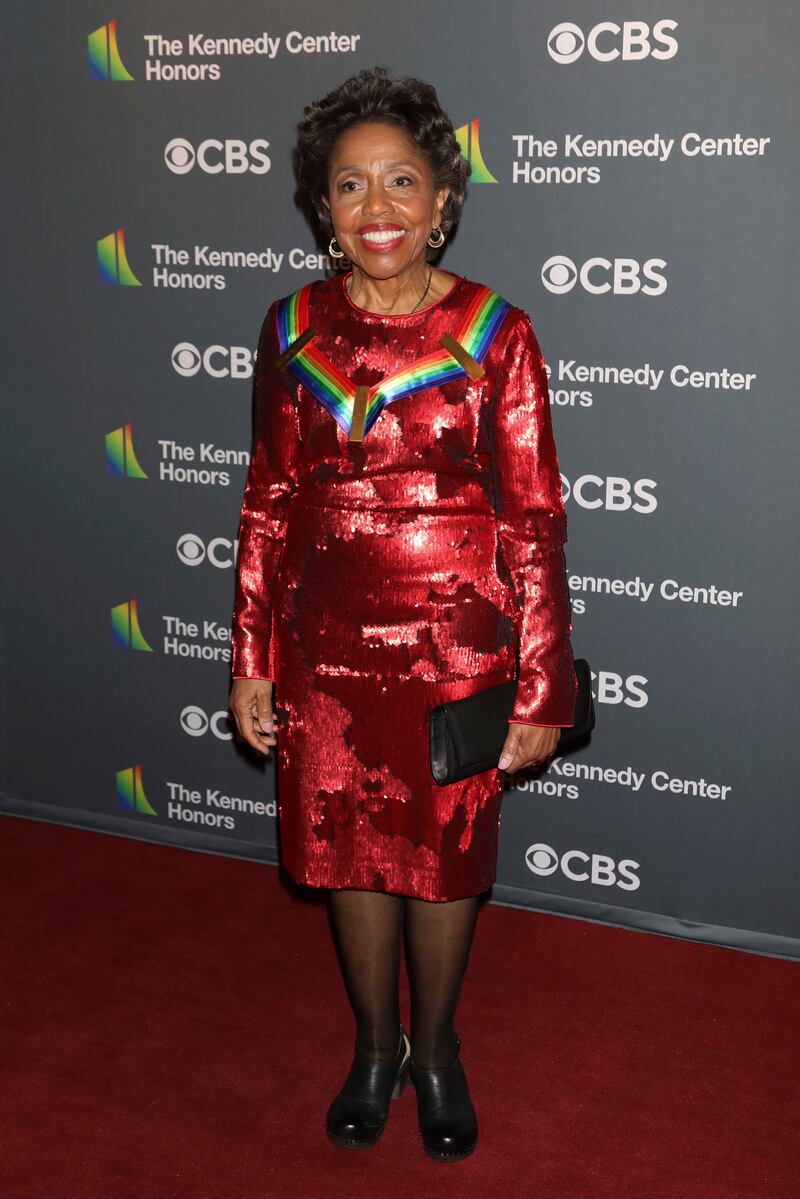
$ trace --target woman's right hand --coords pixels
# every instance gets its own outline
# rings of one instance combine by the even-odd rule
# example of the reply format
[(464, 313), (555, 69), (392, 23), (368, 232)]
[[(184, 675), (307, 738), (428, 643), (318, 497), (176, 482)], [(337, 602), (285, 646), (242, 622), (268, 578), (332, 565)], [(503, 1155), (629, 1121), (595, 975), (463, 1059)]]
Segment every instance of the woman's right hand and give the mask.
[(241, 678), (234, 680), (230, 700), (229, 707), (234, 717), (240, 738), (267, 757), (270, 752), (270, 747), (278, 743), (274, 732), (275, 718), (272, 701), (273, 684), (270, 680)]

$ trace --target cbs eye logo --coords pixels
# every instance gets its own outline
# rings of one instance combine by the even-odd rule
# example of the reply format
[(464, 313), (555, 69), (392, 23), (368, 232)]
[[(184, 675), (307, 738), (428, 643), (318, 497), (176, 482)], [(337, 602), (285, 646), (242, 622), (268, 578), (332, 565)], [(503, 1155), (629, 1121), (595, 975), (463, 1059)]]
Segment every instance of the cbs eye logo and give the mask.
[(630, 480), (624, 477), (612, 476), (601, 477), (590, 473), (579, 476), (573, 483), (562, 473), (560, 477), (562, 499), (565, 503), (571, 498), (581, 507), (588, 510), (603, 509), (613, 513), (628, 511), (649, 514), (656, 510), (658, 501), (654, 493), (658, 483), (651, 479)]
[(234, 567), (238, 551), (238, 541), (220, 537), (212, 538), (205, 542), (196, 533), (185, 533), (180, 536), (176, 544), (176, 551), (179, 561), (185, 566), (196, 567), (206, 563), (218, 569), (228, 569)]
[(647, 23), (639, 21), (627, 21), (620, 25), (610, 21), (598, 23), (586, 35), (576, 23), (562, 22), (551, 30), (547, 40), (547, 49), (550, 56), (557, 63), (567, 65), (576, 62), (586, 49), (593, 59), (600, 62), (607, 62), (619, 59), (626, 61), (636, 61), (651, 57), (664, 60), (674, 57), (678, 50), (678, 40), (665, 31), (677, 29), (677, 21), (664, 19), (653, 25), (652, 30)]
[(202, 358), (197, 347), (190, 343), (184, 342), (175, 346), (172, 353), (172, 364), (175, 372), (184, 377), (191, 377), (199, 372), (202, 365)]
[(184, 342), (176, 344), (172, 351), (171, 358), (172, 366), (176, 373), (185, 378), (193, 377), (202, 369), (211, 377), (220, 379), (227, 378), (246, 379), (253, 375), (253, 356), (246, 347), (227, 347), (215, 344), (202, 351), (192, 343)]
[(164, 163), (171, 172), (178, 175), (188, 174), (196, 166), (205, 173), (251, 174), (264, 175), (270, 170), (271, 161), (266, 151), (270, 143), (264, 139), (255, 139), (248, 143), (238, 139), (229, 139), (222, 141), (215, 139), (206, 139), (195, 148), (186, 138), (173, 138), (166, 145), (164, 151)]
[(534, 874), (545, 877), (553, 875), (560, 869), (563, 875), (572, 882), (587, 882), (599, 886), (616, 886), (624, 890), (638, 890), (641, 881), (636, 873), (640, 864), (627, 858), (618, 862), (604, 854), (588, 854), (579, 850), (569, 850), (560, 856), (549, 844), (535, 843), (528, 848), (525, 855), (526, 865)]
[(526, 863), (531, 871), (541, 876), (552, 875), (559, 867), (559, 857), (550, 846), (542, 843), (537, 843), (530, 846), (526, 852)]
[(180, 712), (180, 724), (183, 732), (192, 737), (200, 737), (209, 733), (221, 740), (226, 741), (231, 740), (233, 736), (229, 713), (221, 710), (213, 713), (209, 716), (202, 708), (196, 705), (188, 705)]
[(631, 295), (639, 293), (650, 296), (659, 295), (667, 290), (667, 280), (661, 272), (667, 265), (665, 260), (653, 258), (641, 263), (629, 258), (610, 260), (599, 256), (591, 258), (579, 266), (566, 255), (553, 255), (541, 267), (541, 281), (545, 288), (554, 294), (565, 294), (573, 289), (577, 283), (590, 294), (599, 295), (610, 293), (618, 295)]

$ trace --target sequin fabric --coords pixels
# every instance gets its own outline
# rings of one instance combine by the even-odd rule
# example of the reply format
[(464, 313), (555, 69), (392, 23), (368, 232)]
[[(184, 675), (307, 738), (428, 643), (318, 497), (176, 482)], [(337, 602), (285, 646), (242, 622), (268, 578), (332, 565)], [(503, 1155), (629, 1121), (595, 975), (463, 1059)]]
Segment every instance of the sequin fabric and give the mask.
[[(254, 443), (241, 512), (232, 641), (232, 676), (272, 679), (277, 725), (277, 791), (281, 860), (293, 879), (311, 886), (388, 891), (437, 902), (478, 894), (494, 882), (504, 774), (496, 768), (443, 788), (435, 784), (430, 770), (427, 715), (431, 707), (519, 676), (512, 721), (565, 727), (573, 721), (576, 691), (564, 550), (566, 525), (544, 363), (529, 316), (511, 304), (482, 364), (486, 373), (405, 396), (386, 407), (361, 442), (354, 442), (313, 395), (278, 366), (277, 300), (266, 313), (256, 354)], [(445, 297), (416, 313), (384, 316), (357, 308), (345, 291), (348, 274), (315, 282), (308, 313), (321, 352), (356, 385), (369, 387), (439, 346), (439, 336), (457, 329), (479, 284), (460, 276)]]

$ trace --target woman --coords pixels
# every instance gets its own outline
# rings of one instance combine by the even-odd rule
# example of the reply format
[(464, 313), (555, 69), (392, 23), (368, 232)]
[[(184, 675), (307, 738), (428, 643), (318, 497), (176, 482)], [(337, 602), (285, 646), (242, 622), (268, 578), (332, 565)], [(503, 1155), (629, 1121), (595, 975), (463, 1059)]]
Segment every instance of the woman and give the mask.
[[(460, 217), (469, 169), (433, 87), (417, 79), (395, 80), (380, 68), (361, 72), (306, 109), (298, 130), (296, 170), (301, 196), (321, 224), (332, 258), (348, 268), (271, 304), (261, 330), (256, 363), (256, 433), (242, 507), (234, 620), (231, 706), (241, 738), (266, 755), (278, 744), (278, 805), (282, 863), (297, 882), (327, 889), (331, 920), (357, 1028), (350, 1072), (327, 1114), (327, 1132), (337, 1145), (361, 1148), (375, 1143), (409, 1075), (415, 1087), (422, 1144), (441, 1161), (463, 1158), (477, 1145), (477, 1122), (460, 1057), (454, 1015), (482, 894), (495, 879), (503, 773), (546, 762), (573, 716), (576, 696), (564, 554), (566, 527), (543, 360), (528, 316), (484, 285), (432, 265)], [(511, 679), (518, 665), (519, 681), (508, 733), (497, 767), (453, 785), (436, 786), (430, 770), (426, 720), (431, 707)], [(411, 991), (411, 1040), (401, 1024), (398, 994), (400, 942), (404, 930)]]

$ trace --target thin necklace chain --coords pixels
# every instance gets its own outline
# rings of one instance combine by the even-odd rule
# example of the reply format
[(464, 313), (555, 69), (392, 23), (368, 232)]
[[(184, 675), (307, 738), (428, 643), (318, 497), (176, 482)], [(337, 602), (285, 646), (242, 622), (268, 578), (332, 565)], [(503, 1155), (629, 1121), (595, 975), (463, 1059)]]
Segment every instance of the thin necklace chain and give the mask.
[(428, 272), (428, 279), (426, 287), (420, 299), (414, 307), (409, 311), (412, 313), (417, 309), (424, 299), (428, 292), (430, 287), (432, 276), (432, 269), (429, 265)]
[[(416, 310), (422, 302), (429, 291), (432, 278), (432, 269), (429, 264), (428, 271), (428, 278), (426, 287), (416, 305), (406, 314), (410, 314), (416, 311)], [(351, 294), (354, 278), (351, 273), (350, 285), (348, 289), (348, 294)], [(402, 315), (400, 314), (386, 314), (389, 315)]]

